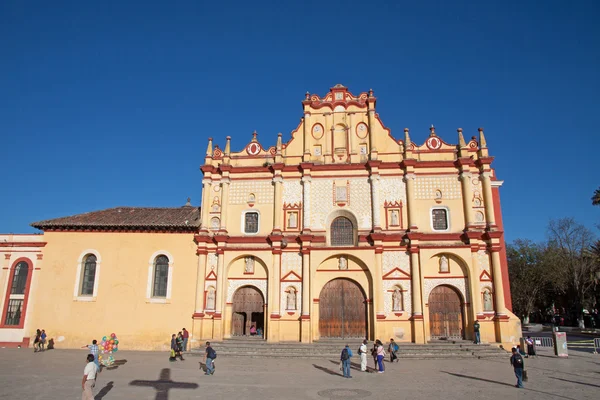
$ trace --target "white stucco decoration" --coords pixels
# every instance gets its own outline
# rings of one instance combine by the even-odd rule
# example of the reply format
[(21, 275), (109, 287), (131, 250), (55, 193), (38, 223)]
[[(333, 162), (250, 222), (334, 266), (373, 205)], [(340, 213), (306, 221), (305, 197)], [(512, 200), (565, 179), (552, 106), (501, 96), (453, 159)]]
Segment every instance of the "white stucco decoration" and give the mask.
[(487, 251), (483, 250), (480, 250), (477, 252), (477, 256), (480, 272), (484, 271), (490, 272), (490, 264), (489, 255)]
[(281, 278), (283, 278), (291, 271), (295, 272), (300, 278), (302, 275), (302, 257), (301, 253), (295, 252), (283, 252), (281, 260)]
[(274, 199), (274, 188), (271, 179), (267, 180), (258, 180), (254, 180), (232, 181), (230, 185), (229, 204), (248, 204), (249, 194), (254, 194), (256, 203), (261, 204), (272, 204)]
[(231, 304), (235, 291), (239, 288), (245, 286), (254, 286), (260, 290), (265, 300), (265, 303), (267, 303), (267, 280), (263, 279), (232, 280), (228, 279), (228, 284), (226, 302)]
[(457, 278), (449, 277), (444, 278), (424, 279), (424, 301), (428, 304), (430, 292), (436, 287), (440, 285), (446, 285), (451, 286), (455, 288), (460, 292), (463, 297), (463, 301), (470, 303), (470, 295), (467, 280), (466, 278), (456, 277)]
[(382, 208), (385, 202), (402, 202), (405, 206), (406, 202), (406, 192), (405, 183), (402, 178), (382, 178), (380, 181), (381, 194), (380, 199), (380, 205)]
[(435, 199), (438, 189), (442, 194), (442, 199), (459, 199), (462, 197), (460, 181), (458, 175), (440, 176), (422, 176), (418, 175), (416, 179), (416, 190), (415, 195), (416, 199)]
[(410, 275), (410, 258), (408, 253), (403, 251), (383, 251), (383, 275), (388, 273), (395, 268), (398, 268)]
[(333, 180), (329, 179), (317, 179), (313, 178), (311, 186), (311, 209), (312, 215), (310, 216), (311, 228), (316, 229), (326, 229), (326, 221), (329, 214), (333, 211), (339, 209), (344, 209), (352, 211), (357, 216), (358, 229), (369, 229), (372, 227), (371, 218), (371, 187), (367, 177), (363, 178), (346, 179), (349, 184), (349, 201), (344, 207), (340, 207), (334, 204), (333, 189)]
[(404, 310), (402, 312), (408, 315), (412, 315), (412, 290), (411, 286), (410, 281), (406, 280), (383, 280), (384, 311), (386, 315), (393, 314), (392, 294), (393, 290), (397, 287), (401, 287), (403, 291), (402, 293), (403, 297), (403, 306)]
[(283, 183), (283, 204), (298, 204), (302, 202), (303, 191), (300, 179), (292, 179), (290, 180), (285, 180)]

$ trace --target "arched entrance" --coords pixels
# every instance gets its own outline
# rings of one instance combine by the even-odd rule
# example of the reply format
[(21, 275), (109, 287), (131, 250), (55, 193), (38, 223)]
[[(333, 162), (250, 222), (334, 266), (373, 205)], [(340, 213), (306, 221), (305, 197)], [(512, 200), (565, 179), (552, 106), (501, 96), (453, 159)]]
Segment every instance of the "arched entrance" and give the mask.
[(231, 332), (232, 336), (250, 336), (250, 327), (254, 325), (264, 333), (264, 299), (260, 290), (252, 286), (245, 286), (240, 288), (234, 293), (232, 305), (232, 317)]
[(430, 330), (430, 335), (432, 339), (448, 338), (457, 339), (462, 339), (464, 335), (463, 303), (460, 294), (452, 287), (442, 285), (434, 288), (430, 293), (428, 304), (429, 308)]
[(367, 305), (366, 298), (360, 286), (355, 282), (348, 279), (338, 278), (330, 281), (325, 285), (321, 291), (319, 298), (319, 330), (321, 338), (367, 338)]

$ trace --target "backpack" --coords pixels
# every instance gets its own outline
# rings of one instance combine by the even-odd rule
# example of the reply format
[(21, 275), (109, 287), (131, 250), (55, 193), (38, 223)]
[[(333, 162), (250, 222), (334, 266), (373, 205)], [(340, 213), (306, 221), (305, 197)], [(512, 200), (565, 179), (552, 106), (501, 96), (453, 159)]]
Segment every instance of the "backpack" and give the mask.
[(350, 358), (349, 356), (348, 349), (344, 348), (342, 351), (341, 356), (341, 360), (344, 361), (349, 359)]
[(211, 347), (209, 347), (210, 350), (208, 352), (208, 358), (214, 359), (213, 360), (217, 358), (217, 354), (215, 350)]
[(516, 368), (523, 368), (524, 363), (521, 355), (517, 353), (518, 354), (515, 354), (513, 361), (513, 367)]
[(399, 349), (399, 348), (398, 344), (394, 342), (393, 345), (393, 349), (396, 353)]

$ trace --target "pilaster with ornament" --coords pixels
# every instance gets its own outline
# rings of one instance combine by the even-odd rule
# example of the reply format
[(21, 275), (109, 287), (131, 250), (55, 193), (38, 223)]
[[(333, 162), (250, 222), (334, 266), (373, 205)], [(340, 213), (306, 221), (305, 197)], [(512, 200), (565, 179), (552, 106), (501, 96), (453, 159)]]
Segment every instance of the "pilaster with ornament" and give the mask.
[(412, 300), (412, 315), (413, 319), (418, 320), (423, 320), (423, 306), (421, 282), (421, 277), (419, 255), (419, 248), (416, 246), (411, 246), (409, 249), (410, 254), (411, 266), (411, 278)]
[(207, 251), (204, 249), (198, 249), (197, 252), (198, 257), (197, 276), (196, 289), (195, 308), (194, 317), (200, 317), (204, 316), (203, 309), (204, 311), (204, 304), (205, 282), (206, 273)]
[(372, 206), (372, 216), (373, 214), (372, 223), (372, 227), (373, 231), (381, 231), (380, 204), (380, 174), (376, 173), (370, 176), (372, 198), (371, 202)]
[[(208, 230), (209, 226), (210, 204), (210, 198), (212, 194), (212, 180), (210, 177), (206, 177), (206, 178), (202, 180), (203, 188), (202, 194), (201, 213), (201, 230)], [(205, 175), (211, 173), (205, 172)]]
[(485, 212), (486, 220), (489, 228), (495, 228), (496, 226), (495, 220), (493, 199), (492, 190), (491, 178), (492, 174), (491, 171), (485, 171), (481, 173), (481, 179), (483, 191), (484, 198)]
[(224, 255), (222, 249), (217, 249), (217, 285), (216, 302), (215, 313), (215, 317), (219, 317), (222, 315), (225, 298), (225, 283), (227, 280), (224, 274)]
[(311, 231), (311, 220), (310, 222), (311, 214), (311, 185), (312, 179), (310, 175), (306, 175), (301, 178), (303, 189), (303, 231)]
[(282, 218), (282, 201), (283, 199), (282, 194), (282, 190), (283, 178), (280, 170), (276, 170), (276, 174), (273, 179), (274, 191), (274, 209), (273, 228), (273, 232), (281, 232), (281, 228), (282, 226), (281, 222)]
[[(307, 248), (303, 248), (302, 251), (302, 315), (301, 319), (310, 319), (310, 254), (310, 250)], [(310, 242), (308, 242), (308, 246), (310, 246)], [(303, 240), (303, 247), (305, 244)]]
[(470, 280), (470, 284), (472, 296), (471, 302), (473, 311), (478, 318), (483, 318), (483, 311), (481, 303), (481, 299), (479, 295), (478, 285), (480, 272), (478, 249), (479, 249), (478, 245), (473, 245), (471, 248), (471, 267)]
[(415, 187), (416, 175), (413, 173), (408, 173), (404, 175), (404, 180), (406, 184), (406, 189), (407, 193), (406, 197), (407, 201), (407, 206), (408, 220), (409, 230), (415, 231), (419, 228), (416, 223), (417, 219), (416, 212), (417, 212), (415, 204)]
[(503, 284), (502, 275), (502, 271), (500, 255), (500, 246), (494, 243), (491, 247), (491, 256), (493, 275), (492, 275), (494, 291), (494, 298), (495, 302), (494, 307), (496, 311), (496, 317), (500, 319), (508, 318), (507, 313), (505, 302)]
[(368, 111), (369, 133), (369, 140), (370, 160), (377, 160), (377, 154), (378, 150), (375, 143), (375, 139), (372, 133), (374, 129), (376, 122), (376, 112), (375, 108), (376, 104), (376, 98), (372, 89), (370, 89), (368, 93), (367, 104)]
[(225, 174), (221, 180), (222, 190), (222, 196), (221, 219), (221, 225), (220, 230), (226, 232), (227, 232), (227, 216), (228, 212), (230, 184), (231, 182), (229, 178), (229, 173), (228, 169), (224, 172)]
[(309, 162), (311, 157), (311, 147), (310, 149), (311, 141), (311, 134), (310, 130), (312, 129), (311, 118), (311, 114), (308, 109), (311, 103), (310, 98), (310, 94), (307, 92), (305, 96), (305, 100), (303, 102), (304, 113), (303, 124), (303, 147), (304, 151), (303, 156), (303, 162)]
[(465, 222), (465, 229), (470, 229), (473, 225), (473, 209), (471, 204), (473, 195), (472, 192), (472, 183), (471, 185), (472, 174), (468, 170), (468, 166), (461, 165), (462, 170), (460, 173), (460, 178), (463, 196), (463, 206)]

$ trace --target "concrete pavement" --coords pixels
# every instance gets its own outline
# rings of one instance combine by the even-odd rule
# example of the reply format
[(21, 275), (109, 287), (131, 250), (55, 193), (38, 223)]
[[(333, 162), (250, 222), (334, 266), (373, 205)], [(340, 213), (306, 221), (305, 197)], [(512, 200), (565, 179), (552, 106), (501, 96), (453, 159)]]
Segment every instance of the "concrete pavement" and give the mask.
[[(514, 398), (579, 400), (586, 399), (597, 399), (600, 386), (600, 356), (582, 353), (563, 359), (554, 358), (545, 350), (538, 359), (525, 360), (530, 378), (524, 390), (514, 389), (515, 380), (507, 355), (506, 360), (403, 360), (396, 364), (387, 364), (385, 374), (365, 373), (353, 368), (353, 379), (342, 379), (337, 360), (273, 359), (217, 357), (217, 370), (214, 376), (204, 376), (199, 368), (200, 357), (188, 355), (185, 361), (169, 362), (167, 353), (118, 351), (115, 355), (119, 365), (100, 374), (95, 392), (97, 400), (148, 399), (168, 400), (189, 399), (345, 399), (382, 399), (386, 398), (420, 399), (443, 398), (449, 400)], [(81, 380), (86, 354), (85, 350), (54, 350), (34, 354), (31, 349), (0, 349), (0, 399), (81, 399)], [(356, 355), (351, 361), (358, 362)]]

